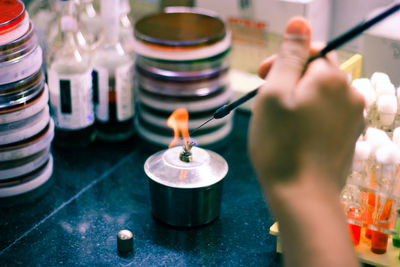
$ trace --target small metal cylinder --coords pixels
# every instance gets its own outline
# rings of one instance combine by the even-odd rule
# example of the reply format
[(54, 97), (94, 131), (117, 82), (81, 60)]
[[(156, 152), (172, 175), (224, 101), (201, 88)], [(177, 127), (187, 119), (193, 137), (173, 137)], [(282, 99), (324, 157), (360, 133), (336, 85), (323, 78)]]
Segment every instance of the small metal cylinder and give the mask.
[(117, 237), (117, 248), (119, 252), (123, 253), (127, 253), (132, 251), (133, 249), (133, 235), (131, 231), (127, 230), (122, 230), (118, 232)]

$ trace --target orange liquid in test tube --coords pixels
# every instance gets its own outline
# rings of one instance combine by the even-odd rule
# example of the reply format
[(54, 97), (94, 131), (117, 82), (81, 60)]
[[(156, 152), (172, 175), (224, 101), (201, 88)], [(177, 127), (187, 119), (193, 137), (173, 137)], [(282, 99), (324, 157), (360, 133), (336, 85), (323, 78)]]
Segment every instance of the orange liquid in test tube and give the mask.
[(360, 208), (358, 207), (349, 207), (346, 212), (346, 214), (348, 221), (348, 227), (352, 241), (353, 241), (354, 246), (357, 246), (360, 242), (361, 225), (358, 225), (357, 222), (360, 223), (362, 214)]
[[(373, 223), (373, 216), (375, 209), (375, 201), (376, 197), (374, 193), (373, 192), (369, 192), (368, 195), (368, 200), (366, 218), (366, 222), (368, 225), (372, 225)], [(365, 236), (369, 239), (371, 239), (372, 234), (372, 230), (368, 228), (367, 227), (365, 234)]]
[[(371, 246), (371, 251), (377, 254), (382, 254), (386, 252), (387, 248), (388, 238), (388, 234), (383, 233), (378, 231), (372, 231)], [(385, 228), (385, 229), (389, 228), (391, 212), (392, 205), (392, 201), (391, 199), (387, 199), (383, 208), (382, 213), (377, 215), (377, 219), (376, 220), (375, 225), (380, 228)]]
[(348, 227), (350, 232), (353, 243), (354, 247), (355, 246), (359, 245), (360, 241), (361, 226), (353, 224), (348, 223)]
[(381, 254), (385, 253), (387, 249), (388, 239), (388, 235), (380, 232), (374, 231), (372, 231), (371, 246), (371, 251), (377, 254)]

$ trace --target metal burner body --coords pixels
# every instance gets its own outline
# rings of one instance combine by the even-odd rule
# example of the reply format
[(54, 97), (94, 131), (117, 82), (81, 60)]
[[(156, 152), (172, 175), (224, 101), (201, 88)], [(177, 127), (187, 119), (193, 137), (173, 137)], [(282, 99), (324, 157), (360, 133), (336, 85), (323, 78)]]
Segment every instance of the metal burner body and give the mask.
[(176, 147), (167, 150), (161, 151), (148, 158), (144, 166), (146, 174), (149, 178), (149, 183), (152, 206), (152, 213), (155, 218), (169, 225), (181, 227), (191, 227), (203, 225), (212, 222), (219, 216), (221, 204), (223, 181), (228, 171), (228, 166), (225, 160), (219, 155), (214, 152), (196, 147), (192, 148), (192, 161), (186, 163), (179, 158), (183, 148)]

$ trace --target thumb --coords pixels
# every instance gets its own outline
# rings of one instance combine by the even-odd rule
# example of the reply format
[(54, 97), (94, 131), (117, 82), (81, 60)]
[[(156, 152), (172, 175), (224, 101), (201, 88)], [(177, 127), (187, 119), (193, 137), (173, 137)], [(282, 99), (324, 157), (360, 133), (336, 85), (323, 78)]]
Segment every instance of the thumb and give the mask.
[(261, 89), (266, 89), (279, 90), (279, 94), (283, 93), (285, 95), (290, 94), (303, 74), (304, 69), (309, 56), (311, 33), (310, 27), (307, 21), (303, 18), (299, 17), (295, 17), (288, 22), (285, 33), (276, 58), (266, 79), (266, 86)]

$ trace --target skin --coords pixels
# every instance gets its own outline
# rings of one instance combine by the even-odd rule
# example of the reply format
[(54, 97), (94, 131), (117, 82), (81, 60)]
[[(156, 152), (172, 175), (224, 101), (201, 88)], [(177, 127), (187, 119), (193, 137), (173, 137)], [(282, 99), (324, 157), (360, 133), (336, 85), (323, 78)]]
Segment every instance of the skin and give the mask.
[(347, 174), (351, 164), (355, 143), (364, 127), (362, 112), (364, 107), (363, 98), (349, 86), (346, 77), (339, 68), (338, 60), (335, 53), (329, 53), (326, 57), (314, 60), (306, 67), (306, 60), (320, 49), (320, 45), (310, 43), (311, 31), (307, 22), (301, 18), (293, 18), (288, 25), (278, 53), (264, 61), (259, 68), (259, 74), (267, 81), (259, 91), (253, 111), (249, 133), (249, 146), (251, 159), (262, 189), (273, 214), (278, 221), (279, 225), (285, 264), (289, 266), (359, 266), (352, 244), (339, 199), (340, 192), (345, 183)]

